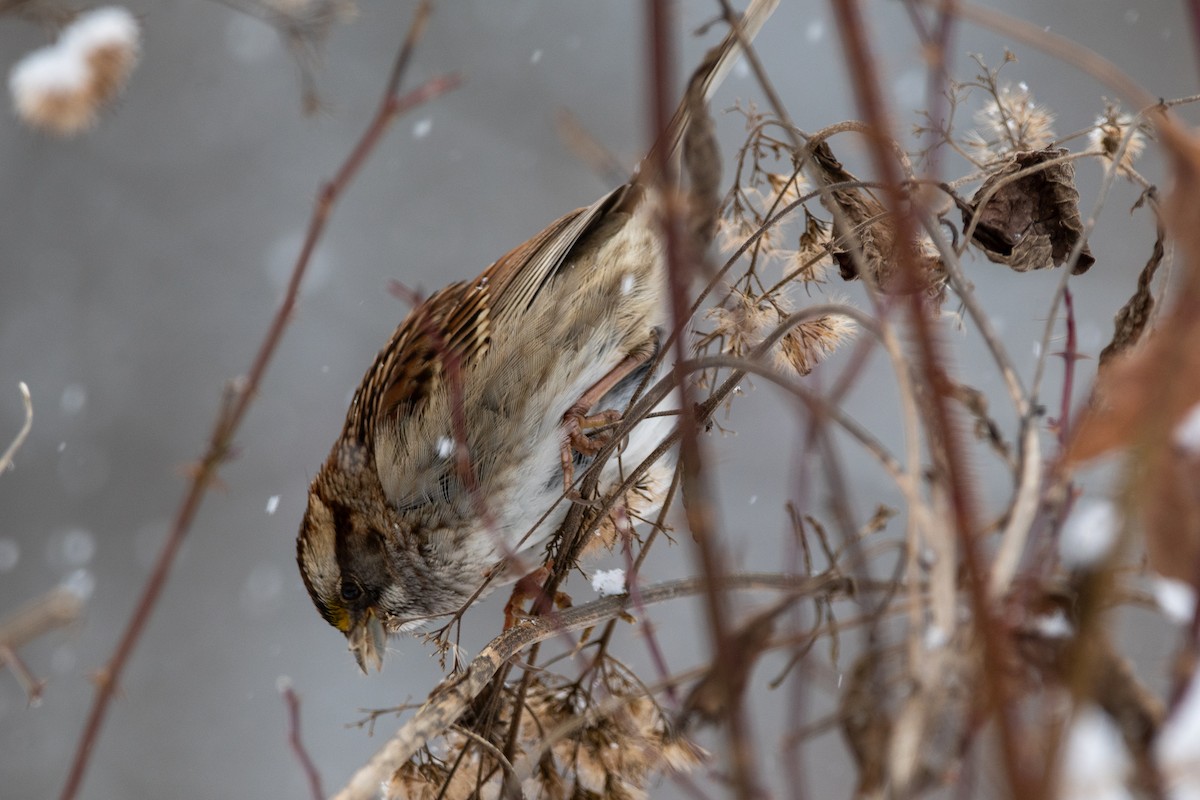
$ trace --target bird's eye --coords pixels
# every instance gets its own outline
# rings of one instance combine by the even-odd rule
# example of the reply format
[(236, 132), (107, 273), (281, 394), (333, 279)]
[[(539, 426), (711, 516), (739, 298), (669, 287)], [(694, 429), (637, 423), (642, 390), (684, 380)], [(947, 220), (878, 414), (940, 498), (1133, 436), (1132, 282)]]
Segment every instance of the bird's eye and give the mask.
[(363, 591), (357, 584), (348, 582), (342, 584), (340, 591), (341, 598), (346, 602), (353, 603), (362, 597)]

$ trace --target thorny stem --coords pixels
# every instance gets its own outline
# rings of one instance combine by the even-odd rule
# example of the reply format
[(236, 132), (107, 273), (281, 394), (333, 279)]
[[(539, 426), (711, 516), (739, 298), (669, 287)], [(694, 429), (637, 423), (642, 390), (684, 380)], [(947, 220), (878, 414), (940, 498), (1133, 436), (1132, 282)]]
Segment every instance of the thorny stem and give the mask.
[(1068, 439), (1070, 424), (1070, 409), (1072, 400), (1075, 369), (1075, 363), (1079, 357), (1077, 349), (1076, 323), (1074, 314), (1073, 297), (1068, 287), (1064, 286), (1063, 297), (1065, 312), (1066, 342), (1064, 351), (1060, 353), (1064, 361), (1063, 387), (1061, 395), (1060, 416), (1056, 423), (1058, 440), (1061, 447), (1065, 447)]
[[(650, 166), (659, 177), (662, 196), (667, 199), (662, 220), (671, 310), (674, 323), (676, 362), (675, 371), (681, 399), (681, 411), (678, 429), (681, 433), (680, 458), (685, 510), (701, 571), (711, 585), (719, 584), (724, 573), (721, 546), (715, 526), (716, 514), (712, 504), (713, 493), (707, 484), (690, 384), (684, 378), (681, 366), (689, 354), (685, 337), (680, 335), (690, 316), (687, 289), (692, 275), (685, 261), (685, 242), (680, 207), (675, 201), (676, 176), (665, 153), (657, 153), (661, 163)], [(737, 654), (730, 646), (727, 598), (723, 592), (709, 590), (705, 596), (716, 682), (724, 691), (734, 784), (740, 800), (750, 800), (761, 795), (750, 732), (740, 697), (733, 689), (737, 666)], [(671, 124), (675, 49), (673, 17), (667, 0), (652, 0), (647, 6), (648, 53), (652, 79), (650, 97), (651, 142)], [(741, 31), (737, 22), (731, 22), (732, 30)]]
[(96, 679), (96, 695), (81, 735), (60, 800), (70, 800), (78, 794), (97, 739), (123, 673), (160, 598), (178, 554), (220, 465), (228, 459), (232, 440), (251, 405), (294, 310), (300, 285), (332, 210), (396, 116), (448, 92), (459, 84), (459, 78), (452, 75), (435, 77), (407, 94), (398, 95), (398, 88), (429, 11), (429, 2), (420, 4), (401, 49), (381, 103), (369, 125), (333, 179), (321, 186), (304, 242), (284, 294), (248, 373), (232, 382), (211, 431), (207, 449), (191, 473), (191, 481), (178, 508), (169, 533), (113, 655)]
[[(942, 455), (945, 464), (947, 488), (966, 568), (968, 589), (985, 657), (984, 678), (988, 683), (991, 706), (995, 709), (1010, 790), (1014, 796), (1033, 797), (1038, 782), (1029, 780), (1025, 772), (1019, 735), (1003, 670), (1008, 661), (1008, 636), (992, 613), (987, 592), (987, 580), (976, 542), (977, 528), (974, 497), (967, 480), (967, 462), (959, 431), (954, 426), (949, 406), (951, 383), (946, 373), (921, 291), (908, 294), (909, 317), (918, 351), (918, 367), (924, 376), (931, 407), (928, 416), (932, 449)], [(898, 242), (914, 241), (915, 227), (912, 213), (905, 213), (900, 171), (890, 154), (889, 123), (858, 0), (832, 0), (831, 6), (840, 28), (855, 92), (865, 120), (871, 128), (870, 153), (878, 176), (885, 182), (886, 205), (893, 211)], [(910, 248), (900, 247), (901, 272), (914, 286), (919, 285), (920, 269)]]

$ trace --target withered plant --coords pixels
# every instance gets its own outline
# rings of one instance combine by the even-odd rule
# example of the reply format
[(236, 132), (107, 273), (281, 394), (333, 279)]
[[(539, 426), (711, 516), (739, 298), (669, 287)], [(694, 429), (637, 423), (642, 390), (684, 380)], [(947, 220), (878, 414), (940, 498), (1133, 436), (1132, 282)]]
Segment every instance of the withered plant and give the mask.
[[(860, 797), (975, 796), (978, 772), (989, 774), (989, 793), (1011, 797), (1188, 796), (1200, 786), (1200, 691), (1195, 685), (1200, 630), (1200, 140), (1180, 123), (1173, 108), (1196, 98), (1161, 101), (1098, 56), (1066, 40), (987, 10), (952, 3), (907, 2), (930, 64), (932, 109), (888, 108), (857, 0), (832, 2), (861, 119), (809, 131), (751, 48), (760, 97), (737, 105), (747, 136), (730, 161), (711, 248), (695, 248), (698, 205), (688, 185), (676, 186), (664, 215), (677, 326), (659, 356), (669, 367), (617, 421), (562, 528), (540, 555), (544, 580), (513, 624), (473, 656), (464, 651), (458, 618), (426, 636), (448, 673), (419, 704), (371, 711), (361, 725), (372, 730), (407, 715), (336, 798), (627, 798), (651, 796), (668, 780), (690, 795), (777, 796), (776, 754), (793, 797), (806, 796), (801, 754), (818, 737), (840, 735), (845, 759), (834, 767), (853, 775)], [(793, 399), (803, 437), (794, 461), (799, 480), (820, 474), (823, 493), (769, 498), (792, 523), (780, 570), (737, 572), (713, 499), (721, 430), (738, 426), (740, 399), (749, 386)], [(249, 380), (231, 388), (163, 558), (169, 566), (286, 323), (304, 267), (331, 207), (392, 117), (448, 88), (447, 80), (402, 96), (397, 89), (429, 9), (422, 5), (376, 119), (320, 201), (289, 292)], [(996, 67), (974, 55), (969, 77), (946, 74), (952, 31), (965, 20), (1089, 70), (1118, 103), (1097, 92), (1095, 125), (1061, 138), (1034, 87), (1006, 79), (1007, 50)], [(1106, 255), (1088, 245), (1111, 188), (1119, 180), (1139, 187), (1134, 213), (1150, 216), (1157, 232), (1140, 273), (1124, 275), (1131, 292), (1102, 351), (1084, 352), (1077, 336), (1071, 285), (1092, 279)], [(1018, 273), (1055, 269), (1060, 277), (1051, 295), (1031, 297), (1026, 325), (1044, 324), (1036, 365), (1027, 371), (1010, 356), (972, 275), (1003, 267)], [(624, 465), (626, 482), (608, 495), (597, 495), (598, 464), (621, 457), (622, 433), (678, 390), (678, 432), (646, 463)], [(1153, 676), (1114, 636), (1114, 614), (1123, 607), (1158, 608), (1178, 625), (1171, 674)], [(315, 105), (313, 48), (347, 3), (310, 3), (305, 15), (280, 23), (290, 3), (236, 3), (269, 17), (298, 43), (308, 106)], [(157, 571), (105, 678), (65, 794), (73, 797), (118, 677), (166, 577)], [(680, 669), (658, 641), (664, 604), (689, 602), (702, 610), (707, 657)], [(1004, 391), (988, 394), (955, 368), (946, 339), (964, 330), (982, 338)], [(850, 415), (846, 400), (868, 373), (883, 366), (899, 400), (882, 421)], [(900, 507), (855, 495), (845, 449), (861, 450), (893, 484)], [(648, 583), (641, 572), (650, 551), (671, 546), (692, 564), (689, 578)], [(649, 61), (675, 50), (667, 2), (649, 2)], [(788, 729), (767, 741), (748, 698), (768, 691), (787, 709)], [(990, 502), (972, 477), (981, 458), (992, 459), (1005, 477), (1003, 502)], [(1087, 482), (1093, 459), (1119, 453), (1117, 480), (1098, 489)], [(584, 555), (606, 547), (625, 559), (621, 575), (598, 575)], [(1147, 150), (1164, 158), (1171, 182), (1160, 189), (1137, 171)], [(813, 718), (802, 701), (815, 684), (837, 696), (834, 713)], [(1077, 362), (1098, 358), (1098, 375), (1081, 405), (1074, 403)], [(1082, 196), (1075, 179), (1081, 164), (1098, 164), (1104, 177), (1097, 191)], [(658, 109), (674, 104), (672, 76), (659, 71), (650, 91)], [(755, 669), (768, 653), (787, 666), (774, 676)], [(1061, 392), (1044, 391), (1050, 371), (1062, 373)], [(908, 141), (893, 122), (920, 119)], [(321, 783), (294, 733), (317, 795)], [(639, 672), (625, 647), (654, 666)], [(19, 641), (0, 640), (8, 664)], [(588, 578), (608, 596), (591, 599)], [(698, 170), (722, 175), (711, 159)]]

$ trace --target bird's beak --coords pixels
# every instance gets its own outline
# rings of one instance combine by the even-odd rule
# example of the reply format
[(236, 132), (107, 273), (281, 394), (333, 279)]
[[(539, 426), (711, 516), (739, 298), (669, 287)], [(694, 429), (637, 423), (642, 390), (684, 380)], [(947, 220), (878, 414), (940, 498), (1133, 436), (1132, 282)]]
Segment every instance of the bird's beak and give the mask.
[(373, 666), (377, 671), (381, 671), (387, 635), (382, 622), (373, 610), (368, 609), (359, 619), (355, 619), (347, 635), (348, 648), (354, 655), (358, 665), (364, 674), (369, 674), (368, 666)]

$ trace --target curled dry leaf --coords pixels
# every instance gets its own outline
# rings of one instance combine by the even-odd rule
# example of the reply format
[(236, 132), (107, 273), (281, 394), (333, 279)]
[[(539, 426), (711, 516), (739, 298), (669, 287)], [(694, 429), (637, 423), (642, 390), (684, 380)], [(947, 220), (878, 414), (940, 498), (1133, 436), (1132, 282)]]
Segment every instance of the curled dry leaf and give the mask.
[(1064, 453), (1063, 463), (1068, 468), (1119, 448), (1135, 447), (1139, 460), (1129, 495), (1139, 508), (1151, 568), (1166, 576), (1179, 578), (1195, 585), (1200, 542), (1200, 455), (1183, 450), (1174, 440), (1178, 423), (1200, 402), (1200, 224), (1200, 142), (1164, 117), (1158, 123), (1164, 146), (1172, 158), (1175, 186), (1163, 209), (1168, 232), (1179, 242), (1179, 290), (1173, 305), (1160, 324), (1136, 349), (1110, 357), (1100, 371), (1088, 406), (1083, 412)]
[[(821, 203), (835, 215), (840, 213), (851, 228), (850, 234), (856, 242), (871, 282), (881, 291), (888, 294), (906, 294), (916, 291), (937, 290), (944, 282), (944, 268), (935, 250), (920, 241), (898, 242), (894, 224), (883, 205), (869, 190), (855, 187), (831, 189), (821, 194)], [(813, 147), (813, 159), (820, 168), (828, 185), (857, 181), (856, 177), (847, 171), (834, 155), (826, 142), (820, 142)], [(844, 240), (832, 247), (832, 254), (842, 279), (849, 281), (862, 277), (852, 249)], [(916, 281), (901, 272), (905, 255), (911, 263), (919, 265)], [(902, 248), (910, 250), (906, 255)]]
[[(987, 179), (973, 197), (970, 211), (963, 209), (963, 225), (968, 228), (974, 215), (979, 215), (972, 239), (989, 260), (1022, 272), (1062, 265), (1084, 232), (1078, 206), (1079, 195), (1075, 185), (1075, 171), (1072, 161), (1054, 161), (1068, 155), (1068, 150), (1049, 148), (1043, 150), (1015, 152), (1008, 163)], [(1095, 260), (1085, 242), (1072, 272), (1077, 275), (1086, 272)], [(1022, 177), (1012, 178), (1018, 172), (1040, 165), (1044, 167)], [(980, 205), (994, 188), (994, 193), (981, 209)]]
[(1139, 341), (1149, 321), (1155, 302), (1151, 286), (1153, 279), (1164, 256), (1164, 244), (1165, 232), (1160, 224), (1157, 230), (1156, 238), (1151, 255), (1139, 275), (1135, 292), (1114, 317), (1114, 337), (1100, 354), (1099, 361), (1101, 367), (1105, 366), (1111, 358), (1127, 350)]

